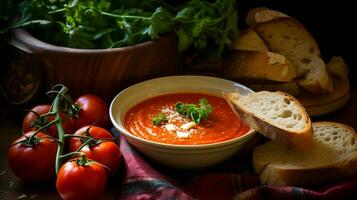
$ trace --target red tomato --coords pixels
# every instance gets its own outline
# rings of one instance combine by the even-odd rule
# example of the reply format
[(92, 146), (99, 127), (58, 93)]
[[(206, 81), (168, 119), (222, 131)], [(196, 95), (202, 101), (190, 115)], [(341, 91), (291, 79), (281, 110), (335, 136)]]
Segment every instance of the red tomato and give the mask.
[[(23, 121), (23, 132), (27, 132), (31, 130), (36, 130), (40, 127), (45, 125), (45, 124), (54, 120), (55, 118), (54, 116), (50, 116), (45, 118), (45, 121), (40, 121), (36, 114), (32, 112), (28, 112), (25, 117)], [(66, 134), (67, 133), (72, 133), (73, 131), (73, 127), (72, 123), (68, 118), (67, 120), (65, 114), (61, 113), (62, 123), (63, 128)], [(46, 114), (50, 111), (51, 105), (38, 105), (31, 109), (31, 110), (35, 112), (40, 115)], [(56, 125), (54, 124), (43, 131), (45, 132), (53, 137), (57, 138), (58, 134)]]
[(88, 94), (82, 96), (78, 98), (75, 102), (80, 108), (79, 114), (79, 118), (74, 118), (75, 125), (76, 129), (78, 129), (84, 126), (88, 125), (92, 125), (95, 123), (96, 126), (104, 127), (108, 127), (109, 125), (109, 109), (105, 102), (100, 98), (97, 96)]
[(80, 200), (99, 199), (102, 195), (104, 191), (106, 186), (107, 178), (106, 172), (104, 168), (101, 164), (94, 162), (90, 161), (84, 164), (82, 164), (78, 161), (83, 158), (80, 158), (66, 162), (61, 168), (58, 173), (56, 183), (57, 190), (61, 197), (66, 200)]
[[(27, 144), (17, 143), (17, 142), (25, 140), (25, 136), (22, 136), (14, 141), (8, 151), (8, 162), (11, 169), (19, 178), (27, 182), (33, 182), (49, 180), (51, 178), (55, 176), (55, 163), (57, 147), (57, 143), (49, 138), (43, 138), (48, 136), (40, 131), (34, 138), (33, 144)], [(32, 136), (36, 131), (31, 131), (24, 134), (28, 137)]]
[[(113, 138), (110, 132), (103, 128), (97, 126), (84, 126), (76, 131), (73, 135), (85, 136), (85, 131), (90, 127), (89, 132), (90, 135), (95, 139), (113, 139)], [(72, 152), (77, 150), (83, 143), (81, 139), (80, 138), (72, 137), (69, 140), (69, 151), (71, 151)]]
[(98, 162), (102, 164), (107, 167), (108, 167), (108, 174), (112, 176), (113, 175), (115, 174), (118, 169), (120, 162), (121, 157), (121, 153), (119, 148), (118, 145), (113, 142), (109, 141), (105, 141), (100, 143), (93, 146), (87, 145), (83, 147), (80, 151), (81, 152), (85, 153), (86, 157), (90, 159)]

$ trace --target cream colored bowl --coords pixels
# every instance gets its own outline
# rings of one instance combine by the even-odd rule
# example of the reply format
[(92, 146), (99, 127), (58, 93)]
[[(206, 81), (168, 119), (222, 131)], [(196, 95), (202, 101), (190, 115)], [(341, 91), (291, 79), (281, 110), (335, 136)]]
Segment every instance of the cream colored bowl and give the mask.
[(238, 138), (218, 143), (198, 145), (175, 145), (155, 142), (143, 139), (131, 134), (124, 126), (124, 117), (128, 110), (139, 103), (145, 100), (155, 96), (173, 93), (191, 92), (204, 93), (222, 97), (222, 92), (238, 92), (245, 96), (253, 91), (240, 84), (231, 81), (218, 78), (202, 76), (169, 76), (150, 80), (139, 83), (125, 89), (116, 96), (111, 103), (110, 108), (110, 120), (118, 131), (125, 136), (129, 143), (146, 156), (160, 163), (171, 167), (185, 169), (201, 168), (210, 166), (218, 163), (228, 158), (237, 152), (243, 145), (247, 141), (254, 136), (255, 131), (251, 129), (248, 133)]

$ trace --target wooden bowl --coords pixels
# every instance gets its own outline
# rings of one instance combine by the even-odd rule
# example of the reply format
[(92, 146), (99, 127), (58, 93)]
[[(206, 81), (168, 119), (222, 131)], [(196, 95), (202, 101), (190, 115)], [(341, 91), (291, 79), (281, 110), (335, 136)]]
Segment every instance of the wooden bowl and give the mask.
[(45, 81), (47, 88), (54, 84), (60, 83), (66, 85), (73, 96), (78, 96), (85, 93), (93, 93), (100, 96), (108, 101), (122, 89), (134, 83), (155, 77), (170, 75), (178, 73), (179, 55), (177, 49), (177, 40), (175, 34), (166, 35), (155, 41), (150, 41), (127, 47), (108, 49), (76, 49), (57, 46), (46, 43), (35, 38), (23, 29), (17, 29), (12, 32), (9, 39), (9, 44), (17, 50), (21, 52), (21, 54), (34, 60), (33, 64), (40, 61), (45, 67), (46, 81)]

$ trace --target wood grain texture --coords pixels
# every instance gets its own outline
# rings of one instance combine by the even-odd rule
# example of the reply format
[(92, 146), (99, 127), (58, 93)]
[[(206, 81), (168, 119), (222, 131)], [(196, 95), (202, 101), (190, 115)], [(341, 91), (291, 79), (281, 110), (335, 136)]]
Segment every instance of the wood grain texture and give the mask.
[(41, 41), (33, 37), (24, 30), (19, 29), (12, 32), (9, 42), (11, 46), (18, 50), (27, 54), (35, 59), (39, 59), (45, 64), (47, 73), (47, 79), (46, 83), (47, 87), (59, 83), (66, 85), (69, 89), (72, 95), (77, 96), (86, 93), (93, 93), (109, 100), (122, 89), (134, 83), (155, 77), (177, 74), (178, 72), (179, 55), (177, 49), (177, 42), (175, 34), (168, 34), (155, 41), (150, 41), (127, 47), (108, 49), (77, 49), (55, 46)]

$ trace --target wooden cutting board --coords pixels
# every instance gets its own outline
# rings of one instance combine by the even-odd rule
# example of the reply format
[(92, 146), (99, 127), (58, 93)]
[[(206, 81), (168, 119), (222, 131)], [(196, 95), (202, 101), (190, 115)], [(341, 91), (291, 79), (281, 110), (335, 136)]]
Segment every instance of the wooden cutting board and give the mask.
[(302, 93), (295, 97), (303, 104), (310, 116), (317, 116), (329, 113), (334, 111), (338, 109), (344, 105), (348, 100), (350, 95), (350, 85), (348, 80), (344, 79), (333, 79), (334, 87), (333, 92), (324, 94), (314, 94), (306, 92)]

